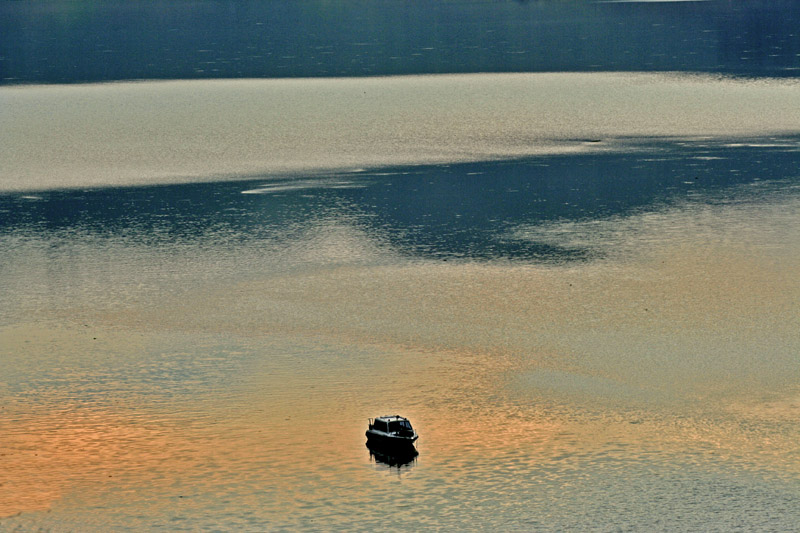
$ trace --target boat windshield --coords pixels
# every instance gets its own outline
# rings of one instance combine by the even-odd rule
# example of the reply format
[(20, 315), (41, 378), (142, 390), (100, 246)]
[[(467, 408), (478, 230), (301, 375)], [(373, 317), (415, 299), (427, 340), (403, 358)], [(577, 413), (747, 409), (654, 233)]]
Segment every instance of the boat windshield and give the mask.
[(389, 424), (389, 432), (393, 432), (405, 430), (411, 430), (412, 428), (410, 424), (406, 419), (401, 421), (391, 421)]

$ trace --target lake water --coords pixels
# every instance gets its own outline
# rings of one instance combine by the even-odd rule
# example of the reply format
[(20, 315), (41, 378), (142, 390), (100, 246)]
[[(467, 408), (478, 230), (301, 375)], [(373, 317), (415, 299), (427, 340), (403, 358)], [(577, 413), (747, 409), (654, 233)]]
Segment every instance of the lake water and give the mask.
[(702, 1), (460, 0), (401, 2), (390, 0), (306, 0), (299, 2), (244, 0), (187, 2), (107, 0), (103, 2), (70, 2), (62, 0), (44, 0), (35, 2), (3, 2), (0, 9), (0, 83), (64, 83), (140, 79), (325, 77), (484, 72), (619, 71), (692, 71), (764, 76), (796, 77), (800, 68), (800, 37), (796, 31), (800, 19), (795, 0)]
[[(408, 17), (430, 7), (426, 20), (403, 19), (400, 6), (380, 3), (284, 3), (94, 4), (49, 3), (2, 5), (18, 38), (0, 37), (5, 85), (0, 93), (0, 530), (105, 531), (180, 530), (550, 530), (791, 531), (800, 521), (800, 84), (792, 71), (798, 64), (798, 33), (786, 22), (797, 16), (790, 3), (646, 2), (605, 4), (577, 2), (437, 3), (409, 8)], [(367, 418), (395, 412), (409, 417), (421, 436), (414, 461), (372, 454), (365, 444)], [(189, 73), (205, 49), (227, 59), (250, 46), (283, 55), (298, 51), (284, 78), (278, 61), (241, 60), (241, 72), (222, 69), (213, 81)], [(345, 43), (347, 27), (373, 36), (363, 55), (381, 68), (366, 72)], [(564, 40), (581, 30), (599, 44), (559, 56)], [(436, 41), (448, 44), (419, 69), (412, 51)], [(84, 58), (100, 43), (134, 63)], [(119, 30), (147, 23), (154, 33), (131, 41)], [(500, 61), (516, 41), (529, 56), (525, 62)], [(330, 61), (309, 54), (323, 41), (333, 47)], [(526, 39), (505, 41), (475, 31), (505, 31)], [(612, 49), (608, 22), (624, 28)], [(289, 32), (277, 12), (308, 31)], [(169, 53), (163, 39), (197, 53)], [(668, 21), (683, 33), (658, 29)]]

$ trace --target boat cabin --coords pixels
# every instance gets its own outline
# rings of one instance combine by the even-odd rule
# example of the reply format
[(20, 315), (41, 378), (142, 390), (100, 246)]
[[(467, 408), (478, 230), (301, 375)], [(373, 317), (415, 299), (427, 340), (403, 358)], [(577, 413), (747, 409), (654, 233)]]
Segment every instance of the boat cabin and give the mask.
[(395, 415), (393, 416), (384, 416), (373, 419), (369, 419), (370, 423), (370, 428), (382, 432), (392, 434), (396, 434), (413, 431), (413, 429), (408, 419)]
[(398, 415), (376, 417), (375, 419), (369, 418), (369, 427), (366, 433), (367, 441), (367, 445), (371, 447), (378, 447), (386, 449), (399, 450), (417, 453), (413, 446), (418, 437), (416, 432), (412, 427), (408, 419)]

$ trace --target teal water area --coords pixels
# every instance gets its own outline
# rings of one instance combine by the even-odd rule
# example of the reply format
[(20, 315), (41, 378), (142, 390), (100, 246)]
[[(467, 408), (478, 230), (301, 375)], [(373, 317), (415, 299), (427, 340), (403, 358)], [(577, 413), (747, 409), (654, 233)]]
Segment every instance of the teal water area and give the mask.
[(356, 226), (377, 241), (410, 258), (481, 260), (504, 259), (554, 263), (595, 259), (596, 248), (564, 247), (513, 238), (517, 226), (613, 219), (663, 207), (696, 196), (722, 203), (732, 189), (761, 182), (792, 183), (797, 179), (800, 138), (787, 136), (754, 139), (634, 142), (623, 152), (543, 156), (504, 161), (387, 167), (380, 169), (257, 178), (231, 182), (22, 192), (0, 195), (0, 229), (5, 235), (81, 233), (98, 237), (121, 237), (161, 244), (207, 241), (217, 244), (277, 243), (295, 238), (318, 220), (332, 217)]
[(800, 18), (792, 0), (733, 2), (723, 0), (684, 2), (506, 1), (423, 1), (410, 3), (387, 0), (268, 2), (238, 1), (160, 2), (4, 2), (0, 8), (0, 83), (64, 83), (143, 79), (272, 78), (492, 72), (599, 71), (695, 71), (750, 76), (796, 76), (800, 67), (800, 39), (796, 31)]

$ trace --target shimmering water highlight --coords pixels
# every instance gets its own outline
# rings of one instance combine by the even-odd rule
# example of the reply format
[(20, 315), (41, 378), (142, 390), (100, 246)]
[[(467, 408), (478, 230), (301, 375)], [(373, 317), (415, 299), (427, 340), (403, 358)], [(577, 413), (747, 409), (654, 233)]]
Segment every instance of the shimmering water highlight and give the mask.
[(739, 80), (680, 74), (544, 73), (532, 74), (388, 77), (384, 78), (142, 82), (121, 84), (0, 88), (0, 190), (30, 190), (228, 179), (272, 173), (289, 173), (437, 162), (473, 161), (551, 153), (569, 153), (616, 149), (629, 137), (758, 136), (796, 132), (800, 121), (800, 90), (795, 80)]

